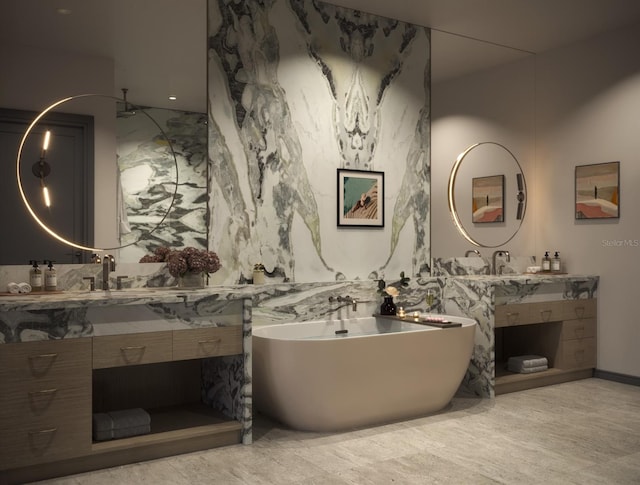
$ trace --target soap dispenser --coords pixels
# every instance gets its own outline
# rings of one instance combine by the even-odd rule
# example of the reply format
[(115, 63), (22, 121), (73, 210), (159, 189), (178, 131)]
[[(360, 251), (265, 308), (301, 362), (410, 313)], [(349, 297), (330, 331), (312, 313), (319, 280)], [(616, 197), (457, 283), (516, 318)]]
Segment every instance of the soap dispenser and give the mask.
[(542, 271), (550, 271), (551, 269), (551, 262), (549, 257), (549, 253), (550, 252), (546, 251), (543, 258), (542, 263)]
[[(49, 260), (47, 269), (45, 269), (44, 273), (45, 287), (45, 291), (57, 291), (57, 271), (53, 265), (54, 261)], [(47, 263), (47, 260), (44, 261)]]
[(554, 257), (551, 262), (551, 271), (557, 273), (561, 272), (561, 262), (559, 254), (560, 253), (556, 251), (554, 255)]
[(32, 264), (32, 267), (29, 272), (29, 283), (33, 291), (42, 291), (42, 271), (38, 265), (37, 260), (30, 260), (30, 264)]

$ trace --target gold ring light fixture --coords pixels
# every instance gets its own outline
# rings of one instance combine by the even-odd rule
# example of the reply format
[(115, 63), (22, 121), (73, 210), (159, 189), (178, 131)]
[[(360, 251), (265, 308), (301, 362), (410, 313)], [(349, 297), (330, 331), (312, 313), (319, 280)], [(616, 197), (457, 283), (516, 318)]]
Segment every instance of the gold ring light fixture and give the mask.
[[(494, 248), (502, 246), (510, 241), (517, 233), (523, 221), (526, 211), (526, 181), (521, 167), (517, 159), (510, 150), (503, 145), (495, 142), (486, 141), (477, 143), (470, 146), (459, 154), (452, 168), (448, 183), (448, 189), (447, 193), (449, 210), (454, 224), (459, 232), (468, 242), (477, 247)], [(484, 145), (494, 145), (504, 150), (513, 161), (517, 167), (518, 171), (515, 175), (517, 208), (516, 209), (516, 218), (517, 224), (512, 234), (508, 235), (507, 239), (497, 244), (484, 244), (471, 235), (464, 225), (457, 211), (455, 199), (455, 189), (457, 176), (462, 163), (469, 154), (475, 149)]]
[[(126, 100), (127, 89), (123, 89), (124, 99), (102, 94), (83, 94), (66, 97), (55, 102), (43, 110), (29, 125), (20, 142), (16, 162), (16, 178), (21, 199), (30, 215), (39, 226), (52, 237), (65, 244), (75, 248), (92, 252), (96, 252), (120, 249), (136, 244), (139, 240), (148, 236), (161, 226), (169, 214), (174, 204), (178, 188), (178, 165), (176, 155), (172, 144), (169, 138), (154, 118), (149, 115), (145, 110), (134, 106)], [(175, 167), (175, 187), (169, 207), (159, 222), (150, 230), (146, 232), (136, 241), (121, 246), (106, 248), (89, 247), (64, 238), (49, 227), (39, 218), (29, 202), (22, 183), (21, 170), (23, 151), (27, 140), (33, 129), (44, 116), (48, 113), (61, 105), (70, 101), (90, 97), (97, 97), (111, 99), (124, 104), (124, 111), (118, 112), (117, 116), (121, 118), (121, 113), (125, 113), (124, 117), (133, 116), (138, 112), (143, 114), (155, 125), (167, 142)], [(50, 148), (54, 134), (47, 130), (44, 136), (40, 158), (32, 167), (32, 173), (39, 178), (42, 189), (43, 200), (46, 207), (51, 207), (52, 201), (45, 179), (52, 172), (52, 168), (46, 160), (47, 152)]]

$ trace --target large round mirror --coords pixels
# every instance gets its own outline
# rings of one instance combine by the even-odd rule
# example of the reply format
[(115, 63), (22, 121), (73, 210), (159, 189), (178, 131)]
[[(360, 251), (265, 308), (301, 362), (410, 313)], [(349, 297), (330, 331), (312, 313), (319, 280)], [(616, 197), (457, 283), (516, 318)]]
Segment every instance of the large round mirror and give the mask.
[[(125, 99), (99, 94), (84, 94), (67, 97), (53, 103), (35, 117), (21, 139), (16, 160), (16, 178), (20, 197), (31, 217), (49, 236), (68, 246), (89, 252), (111, 251), (130, 246), (150, 237), (165, 221), (175, 201), (178, 187), (178, 165), (172, 142), (158, 122), (144, 109), (130, 103)], [(141, 131), (145, 133), (146, 146), (111, 152), (114, 156), (108, 160), (95, 160), (110, 167), (109, 176), (113, 180), (95, 181), (95, 196), (114, 201), (110, 206), (116, 217), (111, 214), (96, 214), (94, 225), (97, 229), (103, 223), (111, 228), (115, 221), (115, 234), (100, 241), (99, 232), (92, 227), (77, 228), (86, 220), (91, 207), (82, 207), (94, 194), (79, 196), (71, 187), (93, 188), (93, 166), (91, 162), (95, 140), (113, 139), (108, 144), (116, 145), (116, 138), (123, 136), (122, 131)], [(93, 133), (92, 116), (80, 115), (53, 116), (63, 105), (65, 113), (106, 113), (109, 119), (129, 120), (129, 124), (113, 124), (111, 130), (103, 125), (100, 133)], [(127, 188), (123, 175), (127, 170), (132, 171), (127, 178), (147, 187), (152, 179), (153, 190), (140, 197)], [(130, 211), (127, 207), (143, 208), (146, 216), (142, 225), (128, 219), (132, 215), (142, 211)], [(83, 125), (82, 119), (90, 120)]]
[(508, 243), (517, 233), (525, 217), (527, 197), (526, 183), (523, 171), (515, 155), (503, 145), (495, 142), (481, 142), (470, 146), (457, 157), (451, 172), (448, 185), (448, 205), (454, 224), (465, 239), (472, 244), (479, 247), (494, 248)]

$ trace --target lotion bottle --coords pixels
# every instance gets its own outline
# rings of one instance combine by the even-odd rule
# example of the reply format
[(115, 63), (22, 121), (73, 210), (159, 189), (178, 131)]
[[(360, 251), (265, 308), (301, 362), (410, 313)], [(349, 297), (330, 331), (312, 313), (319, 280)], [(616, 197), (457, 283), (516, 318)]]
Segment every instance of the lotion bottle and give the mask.
[(32, 291), (42, 291), (42, 271), (38, 265), (37, 260), (30, 260), (30, 264), (32, 264), (32, 267), (29, 272), (29, 283), (32, 288)]
[(551, 271), (554, 272), (559, 273), (561, 270), (561, 260), (559, 254), (560, 253), (556, 251), (554, 255), (554, 257), (551, 262)]
[(542, 263), (542, 271), (550, 271), (551, 269), (551, 262), (550, 260), (548, 251), (546, 251), (543, 258)]
[(45, 291), (57, 291), (57, 271), (53, 265), (53, 261), (49, 259), (47, 268), (44, 272), (45, 286)]

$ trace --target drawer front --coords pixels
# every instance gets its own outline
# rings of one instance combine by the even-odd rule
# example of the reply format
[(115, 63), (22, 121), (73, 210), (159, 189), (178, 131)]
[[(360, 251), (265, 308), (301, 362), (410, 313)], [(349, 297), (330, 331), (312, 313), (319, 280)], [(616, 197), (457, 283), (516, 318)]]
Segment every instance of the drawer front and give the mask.
[(565, 320), (562, 325), (562, 340), (568, 340), (588, 338), (596, 337), (597, 328), (596, 317), (587, 318), (576, 320)]
[(83, 385), (71, 388), (55, 387), (41, 387), (24, 385), (5, 388), (0, 395), (0, 429), (14, 428), (19, 429), (25, 424), (41, 418), (53, 421), (74, 416), (79, 412), (84, 411), (89, 412), (91, 408), (91, 372), (89, 369), (88, 377)]
[(173, 360), (184, 360), (229, 355), (233, 355), (242, 353), (242, 326), (229, 326), (227, 327), (210, 327), (198, 329), (175, 330), (173, 333)]
[(72, 416), (61, 419), (53, 420), (45, 418), (39, 418), (8, 429), (0, 427), (0, 469), (7, 469), (64, 459), (90, 453), (91, 449), (91, 421), (90, 406), (85, 410), (75, 410)]
[(596, 346), (596, 338), (585, 338), (563, 341), (562, 344), (562, 352), (561, 361), (558, 367), (566, 369), (595, 368), (597, 359)]
[(597, 299), (581, 299), (579, 300), (566, 300), (564, 303), (564, 320), (568, 320), (588, 318), (596, 318), (597, 314)]
[(93, 369), (153, 363), (170, 361), (172, 357), (172, 331), (154, 332), (93, 337)]
[(523, 325), (543, 323), (560, 321), (563, 319), (564, 311), (563, 301), (551, 301), (547, 302), (542, 302), (498, 305), (495, 309), (495, 327)]
[(9, 389), (14, 387), (33, 384), (37, 388), (50, 388), (76, 386), (85, 383), (83, 379), (90, 379), (91, 359), (91, 338), (79, 338), (53, 341), (41, 341), (5, 344), (0, 345), (0, 380), (3, 388)]

